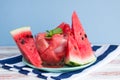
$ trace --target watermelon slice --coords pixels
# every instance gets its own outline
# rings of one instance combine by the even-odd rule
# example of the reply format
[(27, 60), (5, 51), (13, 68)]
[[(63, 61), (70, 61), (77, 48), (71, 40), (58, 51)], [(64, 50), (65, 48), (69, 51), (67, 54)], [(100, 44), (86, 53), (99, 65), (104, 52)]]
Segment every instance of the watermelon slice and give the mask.
[(78, 54), (82, 57), (78, 57), (82, 59), (81, 63), (84, 64), (86, 64), (92, 62), (92, 61), (96, 60), (96, 58), (92, 50), (91, 45), (88, 39), (87, 35), (84, 30), (81, 23), (80, 22), (78, 17), (76, 13), (77, 12), (73, 12), (72, 19), (72, 30), (73, 34), (78, 46), (80, 53)]
[(25, 59), (32, 64), (37, 67), (42, 67), (41, 63), (42, 65), (42, 62), (38, 52), (33, 38), (32, 33), (30, 29), (30, 27), (21, 27), (23, 28), (19, 28), (14, 30), (10, 32), (17, 45)]
[(65, 63), (70, 66), (78, 66), (83, 65), (82, 58), (80, 57), (83, 57), (79, 54), (82, 54), (79, 50), (76, 40), (72, 37), (74, 36), (68, 36), (67, 45), (67, 53), (65, 59)]

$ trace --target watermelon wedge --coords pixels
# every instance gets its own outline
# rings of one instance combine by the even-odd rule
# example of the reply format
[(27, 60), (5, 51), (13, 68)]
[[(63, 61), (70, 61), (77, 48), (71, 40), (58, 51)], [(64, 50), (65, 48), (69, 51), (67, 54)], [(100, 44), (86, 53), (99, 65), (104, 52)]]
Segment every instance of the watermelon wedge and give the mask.
[(72, 17), (72, 30), (75, 41), (76, 40), (80, 53), (78, 54), (82, 57), (78, 57), (81, 58), (82, 61), (79, 63), (84, 64), (86, 64), (91, 62), (95, 60), (96, 60), (96, 58), (93, 51), (91, 47), (91, 45), (88, 39), (87, 35), (84, 30), (81, 23), (80, 22), (78, 17), (76, 13), (77, 12), (73, 12)]
[(80, 54), (82, 54), (79, 50), (76, 40), (72, 37), (74, 36), (68, 36), (67, 45), (67, 53), (65, 59), (65, 64), (69, 65), (70, 66), (78, 66), (83, 65), (82, 58)]
[(23, 27), (21, 28), (20, 28), (13, 30), (10, 32), (13, 38), (21, 52), (25, 59), (32, 64), (37, 67), (42, 67), (41, 63), (42, 65), (42, 63), (41, 59), (37, 50), (34, 39), (32, 35), (32, 33), (30, 27)]

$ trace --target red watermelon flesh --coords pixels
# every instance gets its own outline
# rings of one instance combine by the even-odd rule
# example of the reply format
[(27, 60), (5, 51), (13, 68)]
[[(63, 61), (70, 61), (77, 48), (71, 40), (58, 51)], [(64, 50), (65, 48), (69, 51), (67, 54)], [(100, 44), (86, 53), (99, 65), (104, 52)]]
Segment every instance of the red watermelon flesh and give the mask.
[(45, 38), (46, 33), (38, 33), (35, 38), (36, 45), (39, 53), (41, 54), (49, 47), (49, 43), (48, 42)]
[(48, 48), (40, 55), (42, 59), (44, 62), (44, 63), (48, 64), (48, 65), (57, 63), (59, 61), (55, 53), (54, 52), (53, 48), (51, 47)]
[(62, 29), (64, 35), (65, 34), (69, 34), (71, 31), (69, 24), (62, 22), (64, 23), (61, 23), (58, 27)]
[(54, 50), (51, 46), (45, 50), (44, 53), (43, 53), (40, 55), (43, 62), (43, 66), (46, 67), (54, 67), (52, 68), (57, 67), (62, 67), (64, 65), (61, 61), (61, 60), (56, 54), (54, 51)]
[(83, 65), (82, 59), (80, 54), (82, 53), (80, 52), (76, 41), (73, 37), (74, 36), (68, 36), (67, 45), (67, 53), (65, 59), (65, 64), (69, 65), (70, 66), (78, 66)]
[[(63, 35), (59, 34), (57, 34), (53, 35), (50, 39), (48, 39), (44, 36), (43, 38), (42, 36), (42, 40), (37, 40), (37, 39), (41, 39), (42, 34), (39, 34), (36, 36), (36, 45), (40, 46), (38, 47), (37, 47), (39, 52), (41, 52), (40, 55), (43, 62), (44, 65), (45, 63), (45, 67), (47, 64), (50, 68), (50, 66), (54, 66), (60, 64), (59, 67), (61, 65), (60, 62), (61, 64), (61, 62), (63, 59), (65, 55), (66, 41), (67, 43), (66, 39), (64, 39)], [(47, 44), (47, 46), (43, 46), (46, 45)], [(40, 51), (43, 50), (42, 52)]]
[(65, 51), (67, 45), (67, 41), (64, 37), (63, 35), (57, 34), (52, 37), (50, 46), (54, 48), (53, 49), (55, 53), (59, 60), (59, 62), (62, 60), (66, 53), (66, 49)]
[(74, 35), (74, 37), (78, 45), (78, 47), (81, 53), (80, 52), (81, 58), (82, 60), (85, 64), (90, 62), (96, 59), (92, 50), (91, 45), (88, 39), (87, 35), (84, 30), (81, 23), (80, 22), (78, 17), (76, 13), (77, 12), (73, 12), (72, 19), (72, 31)]
[(21, 27), (23, 28), (19, 28), (10, 32), (17, 45), (25, 59), (32, 64), (37, 67), (42, 67), (42, 64), (41, 66), (42, 62), (41, 59), (37, 50), (36, 47), (33, 37), (31, 32), (30, 27)]

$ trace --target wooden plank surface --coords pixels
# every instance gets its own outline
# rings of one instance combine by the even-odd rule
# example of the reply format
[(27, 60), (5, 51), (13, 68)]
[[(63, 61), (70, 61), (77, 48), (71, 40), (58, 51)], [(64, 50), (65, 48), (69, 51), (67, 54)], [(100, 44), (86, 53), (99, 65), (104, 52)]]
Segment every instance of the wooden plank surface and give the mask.
[[(112, 61), (101, 68), (91, 73), (85, 77), (81, 80), (120, 80), (120, 54), (118, 57), (113, 60)], [(28, 76), (12, 71), (10, 71), (0, 68), (0, 80), (25, 80), (29, 79), (27, 80), (33, 80), (31, 79), (36, 80), (41, 80), (36, 77)], [(13, 46), (3, 46), (5, 47), (0, 47), (0, 59), (9, 57), (14, 56), (20, 54), (20, 53), (17, 47)]]

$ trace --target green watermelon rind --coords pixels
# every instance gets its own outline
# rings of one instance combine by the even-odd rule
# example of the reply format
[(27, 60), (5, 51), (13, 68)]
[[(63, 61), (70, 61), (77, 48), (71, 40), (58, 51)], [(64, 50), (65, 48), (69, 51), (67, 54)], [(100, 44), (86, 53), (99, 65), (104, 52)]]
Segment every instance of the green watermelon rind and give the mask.
[(30, 26), (26, 26), (24, 27), (18, 28), (11, 31), (10, 32), (11, 35), (15, 35), (21, 32), (28, 31), (30, 31)]
[(94, 56), (92, 57), (87, 60), (85, 61), (87, 62), (82, 62), (81, 60), (77, 61), (76, 62), (74, 58), (74, 60), (72, 59), (68, 61), (65, 62), (65, 65), (73, 67), (78, 66), (82, 66), (96, 61), (97, 59), (98, 58)]

